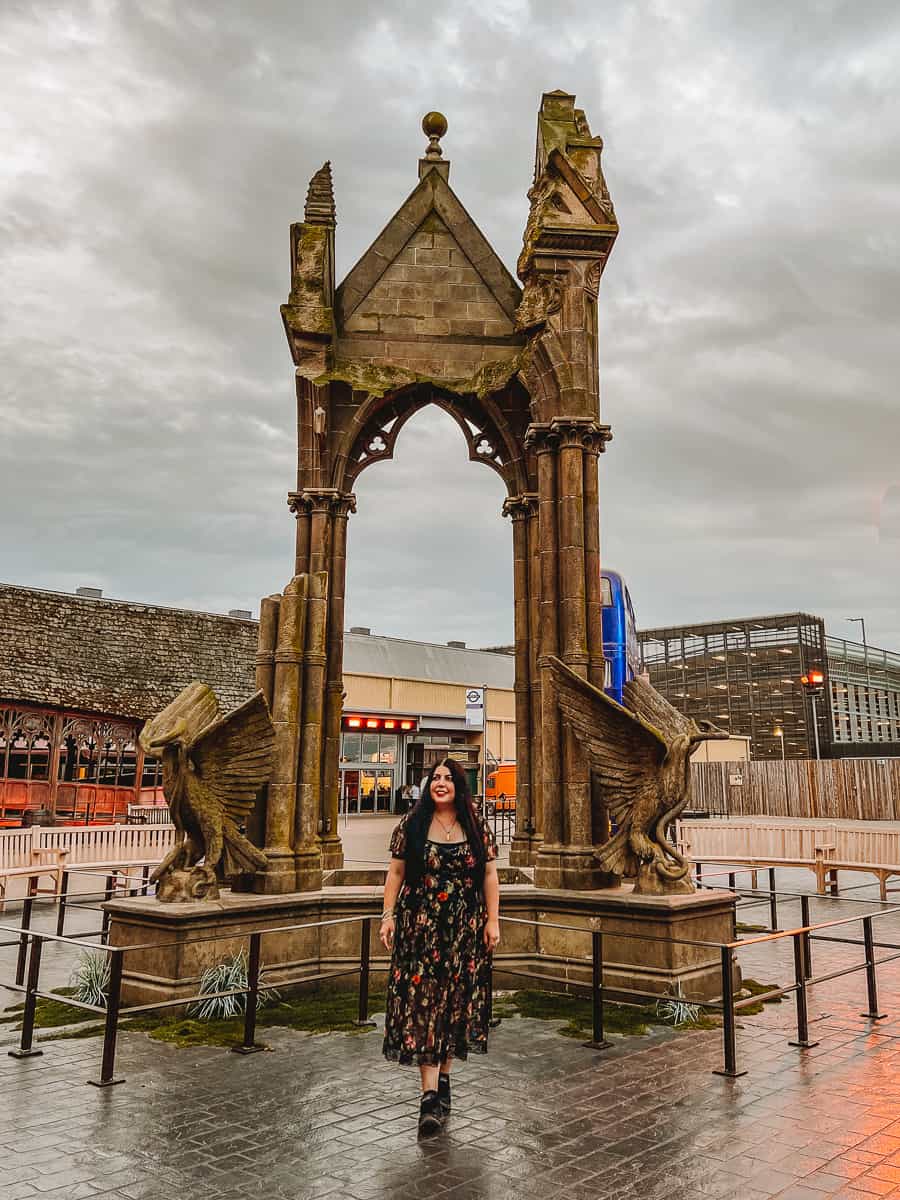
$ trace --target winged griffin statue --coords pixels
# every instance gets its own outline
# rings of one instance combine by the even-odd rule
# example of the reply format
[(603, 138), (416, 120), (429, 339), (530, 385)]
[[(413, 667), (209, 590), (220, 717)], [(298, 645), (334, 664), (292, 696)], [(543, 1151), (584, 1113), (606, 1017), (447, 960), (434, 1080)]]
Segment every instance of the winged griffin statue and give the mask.
[(696, 722), (677, 711), (642, 677), (626, 683), (623, 692), (624, 708), (556, 658), (549, 660), (561, 714), (582, 745), (612, 822), (618, 828), (609, 841), (594, 851), (606, 871), (618, 876), (636, 877), (635, 894), (660, 894), (694, 892), (688, 860), (667, 840), (667, 828), (685, 808), (690, 798), (690, 754), (701, 741), (727, 738), (729, 734), (707, 721)]
[(144, 727), (138, 739), (146, 754), (162, 758), (163, 788), (176, 830), (176, 844), (149, 877), (158, 884), (156, 897), (162, 902), (218, 899), (218, 884), (226, 875), (264, 870), (269, 861), (238, 829), (251, 812), (260, 789), (271, 773), (275, 733), (262, 691), (226, 716), (222, 716), (214, 692), (206, 685), (195, 681)]

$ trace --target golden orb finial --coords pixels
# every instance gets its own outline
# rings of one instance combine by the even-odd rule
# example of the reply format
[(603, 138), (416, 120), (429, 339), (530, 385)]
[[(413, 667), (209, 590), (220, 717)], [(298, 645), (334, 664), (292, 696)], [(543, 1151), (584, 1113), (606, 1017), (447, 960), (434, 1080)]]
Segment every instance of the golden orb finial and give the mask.
[(441, 112), (431, 111), (425, 115), (422, 121), (422, 130), (430, 140), (427, 148), (425, 158), (430, 159), (438, 159), (442, 157), (442, 151), (438, 141), (447, 133), (448, 123), (446, 118)]

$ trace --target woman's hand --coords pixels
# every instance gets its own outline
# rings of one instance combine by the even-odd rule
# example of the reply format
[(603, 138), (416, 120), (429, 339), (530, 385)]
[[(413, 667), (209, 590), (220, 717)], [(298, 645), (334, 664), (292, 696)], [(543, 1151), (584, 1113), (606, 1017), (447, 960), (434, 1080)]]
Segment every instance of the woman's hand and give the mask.
[(379, 937), (382, 944), (387, 950), (391, 950), (394, 942), (395, 924), (395, 919), (392, 917), (385, 917), (382, 921), (380, 926)]
[(488, 920), (485, 925), (484, 936), (484, 943), (488, 950), (493, 950), (499, 943), (500, 939), (499, 920)]

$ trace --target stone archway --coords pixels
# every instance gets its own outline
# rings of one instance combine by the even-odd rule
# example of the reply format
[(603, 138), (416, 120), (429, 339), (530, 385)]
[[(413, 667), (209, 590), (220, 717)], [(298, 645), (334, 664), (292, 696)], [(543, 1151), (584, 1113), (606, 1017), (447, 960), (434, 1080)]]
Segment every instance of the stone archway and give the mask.
[[(618, 228), (600, 168), (601, 138), (593, 137), (571, 94), (545, 94), (539, 115), (535, 173), (517, 285), (449, 186), (449, 166), (438, 144), (447, 122), (425, 119), (430, 144), (419, 164), (419, 183), (338, 288), (334, 279), (335, 208), (329, 163), (310, 182), (304, 220), (291, 229), (292, 287), (282, 315), (296, 369), (298, 416), (298, 476), (288, 503), (297, 520), (295, 574), (327, 577), (320, 743), (315, 786), (306, 786), (302, 803), (315, 808), (293, 824), (308, 831), (297, 853), (297, 887), (318, 887), (322, 870), (343, 863), (337, 818), (347, 520), (355, 509), (354, 482), (369, 464), (392, 457), (398, 434), (409, 418), (427, 404), (437, 404), (454, 418), (466, 438), (470, 457), (500, 473), (508, 490), (503, 512), (513, 523), (518, 804), (512, 863), (533, 866), (537, 885), (588, 889), (604, 882), (592, 851), (608, 830), (578, 744), (562, 727), (545, 657), (553, 654), (599, 687), (603, 684), (597, 460), (611, 434), (600, 421), (597, 370), (597, 290)], [(289, 871), (271, 890), (289, 890)]]

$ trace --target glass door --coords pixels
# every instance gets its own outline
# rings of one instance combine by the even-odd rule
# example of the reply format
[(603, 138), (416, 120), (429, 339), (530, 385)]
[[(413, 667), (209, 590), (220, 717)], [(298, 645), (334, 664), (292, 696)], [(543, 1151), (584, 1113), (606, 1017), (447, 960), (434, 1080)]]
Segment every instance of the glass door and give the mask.
[(360, 788), (359, 771), (354, 769), (341, 769), (341, 809), (345, 816), (359, 812), (359, 798)]

